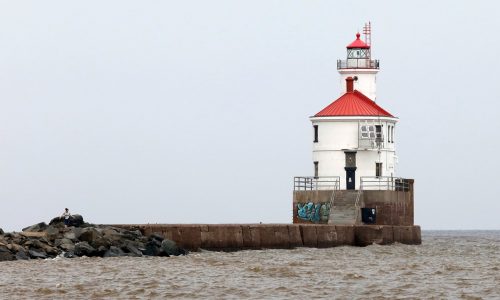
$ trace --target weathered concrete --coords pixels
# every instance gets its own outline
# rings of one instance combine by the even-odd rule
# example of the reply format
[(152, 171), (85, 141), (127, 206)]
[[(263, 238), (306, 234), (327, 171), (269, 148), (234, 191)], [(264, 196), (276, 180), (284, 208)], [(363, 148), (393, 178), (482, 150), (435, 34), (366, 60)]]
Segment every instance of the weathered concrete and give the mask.
[(153, 224), (146, 224), (142, 225), (112, 225), (130, 230), (140, 230), (144, 236), (154, 233), (158, 233), (169, 239), (174, 241), (181, 247), (194, 251), (201, 249), (229, 251), (249, 249), (277, 248), (284, 249), (299, 247), (315, 247), (320, 248), (346, 245), (357, 246), (364, 246), (372, 244), (391, 244), (396, 242), (406, 244), (421, 244), (420, 226), (361, 225), (333, 225), (311, 224)]
[[(414, 204), (413, 181), (408, 191), (370, 190), (365, 190), (360, 194), (359, 207), (375, 208), (377, 213), (375, 225), (412, 226), (414, 223)], [(339, 224), (334, 220), (328, 220), (336, 215), (333, 213), (334, 207), (330, 207), (330, 201), (333, 190), (319, 190), (315, 191), (293, 191), (293, 224), (323, 224), (332, 223)], [(320, 219), (314, 221), (301, 219), (298, 214), (298, 205), (305, 205), (308, 203), (321, 206)], [(335, 192), (335, 199), (343, 203), (334, 203), (334, 206), (345, 207), (355, 209), (354, 204), (356, 198), (352, 194), (357, 194), (358, 191), (351, 191), (341, 190)], [(323, 211), (326, 215), (326, 208), (329, 209), (326, 220), (323, 215)], [(346, 224), (353, 223), (347, 221), (340, 217), (338, 221), (345, 221)], [(352, 203), (346, 203), (349, 199)]]

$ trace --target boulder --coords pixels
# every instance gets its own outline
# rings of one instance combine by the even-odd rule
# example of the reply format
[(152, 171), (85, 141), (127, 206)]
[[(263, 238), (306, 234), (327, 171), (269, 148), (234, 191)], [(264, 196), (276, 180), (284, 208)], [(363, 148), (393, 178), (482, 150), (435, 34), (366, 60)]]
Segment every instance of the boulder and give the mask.
[(73, 258), (75, 257), (74, 252), (70, 251), (66, 252), (64, 252), (63, 255), (63, 257), (68, 258)]
[(78, 214), (75, 214), (70, 217), (70, 222), (71, 226), (73, 226), (78, 227), (83, 225), (84, 223), (83, 217), (82, 216)]
[(10, 261), (15, 259), (15, 257), (6, 246), (0, 246), (0, 262), (3, 261)]
[(31, 258), (39, 258), (43, 259), (47, 258), (47, 254), (42, 250), (40, 250), (30, 249), (28, 252)]
[(84, 241), (75, 244), (74, 254), (77, 256), (95, 256), (95, 255), (97, 252), (95, 248), (91, 246), (88, 242)]
[(64, 251), (67, 252), (73, 252), (75, 250), (75, 246), (72, 241), (67, 239), (63, 239), (63, 241), (58, 247)]
[(81, 232), (78, 238), (81, 241), (85, 241), (89, 243), (89, 244), (93, 242), (97, 239), (103, 236), (93, 227), (89, 227), (81, 230)]
[(78, 240), (83, 230), (83, 228), (77, 227), (71, 227), (64, 229), (69, 231), (65, 231), (64, 236), (66, 238), (70, 239), (74, 242)]
[(141, 237), (142, 237), (142, 233), (138, 230), (133, 231), (125, 230), (122, 232), (121, 232), (124, 238), (127, 239), (132, 240), (136, 240)]
[(31, 232), (41, 232), (45, 230), (48, 227), (46, 223), (45, 222), (41, 222), (41, 223), (36, 224), (26, 227), (22, 229), (23, 233), (24, 231)]
[(171, 240), (167, 239), (164, 239), (161, 244), (161, 248), (162, 252), (166, 254), (168, 256), (174, 255), (176, 256), (181, 255), (185, 255), (186, 253), (187, 252), (183, 249), (177, 246), (175, 242)]
[(154, 232), (156, 233), (152, 233), (149, 237), (150, 238), (160, 241), (160, 242), (164, 240), (164, 238), (162, 234), (160, 233)]
[(20, 252), (18, 251), (23, 250), (25, 249), (21, 246), (17, 244), (13, 243), (7, 245), (8, 249), (12, 252)]
[(160, 247), (159, 247), (157, 242), (153, 240), (147, 242), (143, 251), (142, 250), (143, 255), (150, 256), (157, 256), (160, 252)]
[(26, 242), (24, 244), (25, 247), (29, 247), (30, 250), (33, 250), (38, 252), (42, 252), (52, 257), (56, 256), (59, 252), (58, 249), (48, 244), (47, 241), (34, 239)]
[(48, 226), (46, 230), (45, 229), (47, 239), (53, 241), (58, 238), (60, 238), (60, 233), (59, 229), (51, 225), (49, 226)]
[(124, 256), (125, 254), (121, 249), (115, 246), (111, 246), (104, 254), (103, 257), (117, 257)]
[[(70, 215), (68, 227), (69, 226), (79, 227), (85, 224), (82, 216), (78, 214)], [(49, 225), (60, 226), (64, 225), (64, 218), (62, 217), (54, 217), (49, 223)]]
[(0, 229), (0, 235), (3, 235), (4, 233), (3, 229), (1, 227)]
[(103, 237), (106, 238), (110, 245), (118, 246), (122, 245), (123, 241), (125, 238), (123, 234), (114, 229), (108, 228), (102, 230)]
[(128, 256), (132, 256), (137, 257), (143, 256), (142, 252), (136, 247), (133, 242), (128, 242), (123, 248), (124, 252), (127, 253)]
[(15, 256), (16, 259), (19, 260), (26, 260), (30, 259), (30, 258), (26, 252), (23, 248), (20, 248), (17, 252)]

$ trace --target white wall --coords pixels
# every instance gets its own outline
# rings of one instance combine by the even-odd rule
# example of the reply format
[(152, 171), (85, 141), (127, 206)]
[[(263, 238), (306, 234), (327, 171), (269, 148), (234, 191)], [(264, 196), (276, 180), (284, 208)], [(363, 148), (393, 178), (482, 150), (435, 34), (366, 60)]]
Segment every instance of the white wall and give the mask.
[[(372, 118), (364, 118), (360, 117), (348, 119), (344, 119), (339, 117), (317, 117), (311, 119), (313, 125), (318, 125), (318, 142), (313, 144), (313, 162), (318, 160), (318, 176), (339, 176), (341, 181), (341, 189), (346, 189), (345, 155), (344, 151), (349, 150), (357, 151), (356, 158), (356, 189), (359, 189), (360, 176), (375, 176), (375, 163), (380, 161), (383, 165), (382, 176), (396, 176), (396, 164), (395, 143), (388, 143), (388, 127), (396, 125), (397, 119), (393, 118), (384, 118), (380, 121)], [(358, 148), (359, 123), (364, 123), (365, 119), (370, 124), (379, 124), (383, 126), (384, 142), (384, 147), (380, 149), (380, 152), (375, 149), (364, 149)], [(314, 172), (314, 165), (312, 162), (311, 167), (312, 172)], [(314, 137), (314, 128), (312, 128), (312, 140)]]
[(346, 83), (345, 79), (348, 77), (352, 77), (357, 76), (358, 80), (354, 82), (354, 89), (358, 90), (371, 99), (375, 101), (376, 99), (376, 74), (378, 73), (378, 69), (339, 69), (340, 76), (340, 84), (341, 88), (340, 93), (342, 96), (346, 91)]

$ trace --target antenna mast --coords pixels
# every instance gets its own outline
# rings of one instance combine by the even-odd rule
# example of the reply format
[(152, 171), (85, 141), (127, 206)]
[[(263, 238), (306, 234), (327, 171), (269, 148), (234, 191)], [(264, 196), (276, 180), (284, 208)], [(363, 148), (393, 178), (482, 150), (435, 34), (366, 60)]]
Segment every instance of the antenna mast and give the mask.
[(371, 47), (371, 22), (368, 22), (367, 24), (366, 22), (363, 28), (363, 33), (365, 37), (365, 43), (369, 46)]

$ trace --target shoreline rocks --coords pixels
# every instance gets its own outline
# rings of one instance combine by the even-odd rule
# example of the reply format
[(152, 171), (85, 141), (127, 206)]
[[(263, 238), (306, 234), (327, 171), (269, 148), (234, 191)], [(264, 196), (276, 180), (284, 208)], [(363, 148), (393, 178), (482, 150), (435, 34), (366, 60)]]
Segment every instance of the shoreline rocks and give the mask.
[(74, 226), (65, 227), (63, 218), (57, 217), (52, 219), (48, 225), (43, 222), (24, 228), (22, 232), (4, 232), (0, 228), (0, 261), (54, 258), (60, 256), (69, 258), (83, 256), (115, 257), (126, 256), (138, 257), (145, 256), (159, 256), (186, 255), (188, 251), (177, 246), (175, 242), (164, 238), (161, 234), (155, 233), (145, 237), (140, 230), (129, 230), (112, 226), (85, 223), (80, 215), (74, 215), (71, 222)]

